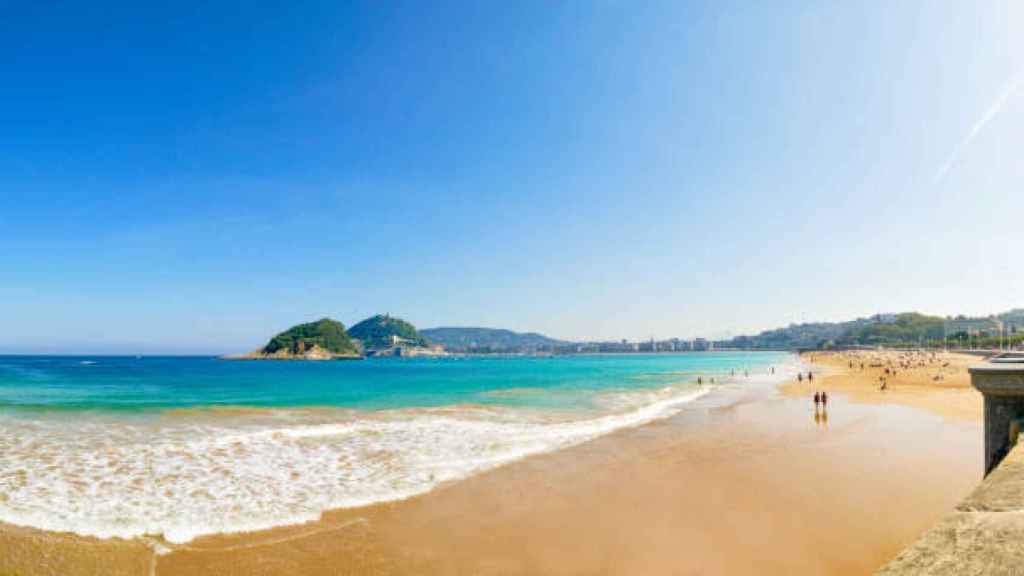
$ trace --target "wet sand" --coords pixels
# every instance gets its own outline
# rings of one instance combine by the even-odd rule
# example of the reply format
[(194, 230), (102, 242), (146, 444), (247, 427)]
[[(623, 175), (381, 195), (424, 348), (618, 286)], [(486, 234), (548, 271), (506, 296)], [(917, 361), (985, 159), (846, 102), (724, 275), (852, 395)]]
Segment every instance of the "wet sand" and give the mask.
[(773, 388), (716, 393), (700, 399), (674, 418), (615, 433), (564, 451), (533, 457), (402, 502), (328, 513), (320, 522), (245, 535), (202, 538), (158, 557), (142, 542), (102, 541), (7, 527), (0, 529), (0, 574), (484, 574), (867, 574), (884, 563), (946, 513), (982, 478), (982, 436), (979, 417), (961, 417), (893, 402), (895, 394), (867, 404), (856, 396), (861, 385), (844, 379), (842, 366), (816, 357), (832, 374), (819, 382), (833, 390), (826, 419), (814, 410), (809, 389)]

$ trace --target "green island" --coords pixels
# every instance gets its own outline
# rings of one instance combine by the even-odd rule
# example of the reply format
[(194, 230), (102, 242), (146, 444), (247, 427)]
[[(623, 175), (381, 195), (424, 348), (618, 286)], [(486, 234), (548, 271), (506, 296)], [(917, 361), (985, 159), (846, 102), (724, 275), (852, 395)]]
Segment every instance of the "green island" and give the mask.
[(350, 328), (349, 334), (360, 342), (365, 351), (375, 351), (391, 349), (400, 346), (404, 346), (416, 348), (428, 348), (430, 344), (426, 337), (422, 336), (412, 324), (399, 318), (392, 317), (386, 314), (379, 314), (361, 321)]
[(264, 347), (251, 353), (222, 357), (231, 360), (316, 360), (359, 359), (372, 356), (436, 356), (445, 354), (443, 348), (434, 345), (411, 324), (401, 319), (385, 315), (376, 315), (358, 323), (348, 330), (341, 322), (328, 318), (297, 325), (272, 337)]
[(273, 359), (284, 360), (291, 359), (314, 360), (349, 359), (362, 358), (362, 353), (341, 322), (328, 318), (297, 325), (276, 335), (262, 348), (248, 354), (224, 357), (228, 359)]

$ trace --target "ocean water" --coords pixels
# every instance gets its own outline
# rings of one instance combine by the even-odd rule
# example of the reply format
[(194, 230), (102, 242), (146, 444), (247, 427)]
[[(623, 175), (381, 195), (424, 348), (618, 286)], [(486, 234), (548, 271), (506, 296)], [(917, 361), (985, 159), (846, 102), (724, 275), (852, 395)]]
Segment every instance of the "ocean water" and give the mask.
[(322, 511), (410, 497), (439, 485), (530, 455), (571, 446), (619, 429), (671, 416), (717, 387), (757, 386), (794, 372), (796, 357), (782, 353), (692, 353), (686, 354), (531, 357), (388, 359), (324, 362), (225, 361), (212, 358), (59, 357), (0, 357), (0, 518), (2, 522), (101, 537), (161, 536), (171, 543), (186, 542), (200, 535), (254, 530), (318, 519)]

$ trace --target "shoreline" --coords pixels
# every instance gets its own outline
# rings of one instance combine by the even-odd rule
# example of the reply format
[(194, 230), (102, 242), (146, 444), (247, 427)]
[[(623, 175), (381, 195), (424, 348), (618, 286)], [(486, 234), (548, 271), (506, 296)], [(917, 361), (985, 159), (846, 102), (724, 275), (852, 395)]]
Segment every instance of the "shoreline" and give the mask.
[[(444, 484), (462, 481), (484, 472), (540, 454), (561, 451), (617, 431), (671, 416), (717, 387), (697, 385), (684, 378), (653, 387), (609, 389), (594, 397), (606, 399), (587, 409), (533, 413), (531, 406), (468, 404), (361, 411), (338, 407), (317, 406), (279, 409), (242, 406), (191, 407), (136, 414), (123, 428), (110, 415), (110, 422), (90, 422), (87, 427), (106, 426), (104, 435), (113, 435), (142, 451), (114, 452), (114, 461), (123, 463), (113, 477), (95, 469), (90, 476), (97, 481), (134, 479), (143, 490), (121, 490), (132, 512), (130, 522), (111, 522), (100, 513), (93, 521), (87, 514), (64, 515), (58, 507), (52, 517), (39, 514), (48, 507), (11, 507), (2, 520), (13, 526), (87, 538), (148, 539), (169, 547), (186, 545), (199, 538), (255, 533), (314, 522), (328, 512), (398, 502), (425, 494)], [(195, 484), (196, 477), (178, 475), (174, 485), (140, 476), (139, 459), (160, 458), (162, 453), (136, 444), (140, 433), (159, 446), (162, 438), (172, 438), (176, 444), (189, 439), (205, 444), (224, 444), (215, 439), (230, 429), (239, 433), (222, 446), (236, 453), (263, 454), (261, 464), (290, 474), (300, 487), (250, 491), (249, 496), (263, 498), (257, 507), (234, 501), (241, 488), (218, 492), (208, 484)], [(261, 440), (273, 438), (280, 450), (295, 451), (295, 444), (282, 438), (341, 438), (343, 443), (353, 445), (352, 451), (333, 452), (347, 462), (352, 456), (365, 460), (366, 468), (334, 470), (342, 475), (324, 476), (324, 472), (299, 465), (295, 458), (279, 460)], [(167, 510), (163, 497), (141, 483), (154, 486), (171, 498), (175, 493), (199, 498), (196, 507), (212, 509), (206, 502), (212, 493), (216, 508), (225, 513), (223, 522), (189, 521), (189, 515)], [(388, 462), (362, 458), (364, 449), (397, 454), (393, 465), (410, 466), (408, 480), (399, 484), (383, 484), (373, 476), (405, 480), (391, 472)], [(234, 469), (234, 458), (209, 460), (203, 453), (193, 451), (185, 465)], [(31, 475), (35, 461), (56, 457), (52, 450), (34, 450), (18, 459)], [(302, 498), (320, 498), (309, 505), (289, 508), (297, 490), (306, 492)], [(417, 463), (417, 456), (405, 463), (409, 450), (436, 458), (438, 465)], [(440, 444), (438, 450), (419, 450), (408, 442), (430, 442), (431, 437)], [(60, 423), (52, 414), (37, 424), (42, 431)], [(231, 502), (254, 514), (241, 516), (232, 512)], [(91, 449), (102, 450), (120, 450), (106, 442)], [(52, 437), (48, 445), (64, 446), (60, 435)], [(310, 492), (306, 486), (326, 486), (330, 491)], [(370, 475), (366, 482), (353, 483), (360, 473)], [(324, 457), (315, 451), (305, 453), (318, 462)], [(64, 481), (55, 473), (51, 477), (58, 489)], [(253, 459), (237, 460), (242, 471)], [(460, 429), (465, 435), (441, 430), (437, 427)], [(151, 494), (155, 500), (135, 498), (138, 493)], [(345, 489), (330, 488), (329, 484), (344, 482)], [(77, 508), (76, 502), (68, 500), (64, 508)], [(306, 482), (305, 470), (315, 473)], [(287, 418), (282, 428), (278, 416)], [(780, 358), (783, 367), (791, 360)], [(194, 503), (182, 501), (190, 510)], [(215, 484), (222, 478), (209, 477)]]
[[(673, 573), (682, 567), (696, 571), (750, 573), (869, 571), (885, 562), (955, 504), (981, 476), (971, 469), (981, 437), (977, 421), (951, 420), (893, 402), (895, 394), (876, 404), (865, 404), (839, 390), (841, 383), (823, 378), (820, 382), (840, 394), (829, 406), (832, 421), (813, 419), (804, 392), (781, 385), (731, 386), (701, 398), (670, 418), (618, 430), (569, 448), (533, 455), (460, 480), (447, 482), (426, 493), (404, 500), (326, 512), (319, 521), (246, 534), (205, 536), (157, 557), (153, 540), (103, 540), (1, 526), (0, 557), (44, 539), (61, 550), (49, 555), (69, 559), (62, 574), (86, 574), (101, 553), (108, 574), (143, 574), (152, 562), (156, 574), (243, 573), (260, 565), (266, 574), (359, 572), (394, 573)], [(945, 449), (919, 451), (913, 439), (922, 434)], [(894, 516), (881, 534), (873, 525), (878, 513)], [(31, 575), (26, 566), (0, 562), (0, 569)], [(908, 483), (919, 487), (912, 495), (902, 494)], [(828, 552), (815, 550), (825, 541)]]

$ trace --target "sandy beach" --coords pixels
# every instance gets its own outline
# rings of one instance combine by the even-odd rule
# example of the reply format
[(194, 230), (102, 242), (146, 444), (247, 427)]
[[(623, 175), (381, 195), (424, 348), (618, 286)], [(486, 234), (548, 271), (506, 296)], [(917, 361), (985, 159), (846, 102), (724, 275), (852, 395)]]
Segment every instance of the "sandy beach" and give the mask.
[[(955, 355), (920, 357), (891, 353), (813, 354), (815, 382), (788, 383), (776, 389), (737, 389), (709, 395), (675, 417), (615, 433), (567, 450), (532, 457), (401, 502), (327, 513), (319, 522), (242, 535), (207, 537), (176, 547), (153, 541), (100, 540), (5, 526), (0, 529), (0, 574), (147, 574), (170, 575), (224, 574), (867, 574), (879, 567), (951, 509), (980, 480), (982, 472), (981, 398), (968, 385), (965, 367), (979, 359)], [(816, 412), (810, 396), (822, 388), (831, 394), (827, 413)], [(898, 366), (885, 391), (878, 390), (879, 375)]]
[(789, 397), (813, 394), (814, 389), (841, 393), (853, 401), (872, 404), (895, 404), (924, 409), (952, 419), (977, 422), (982, 418), (982, 395), (971, 387), (967, 368), (982, 361), (981, 357), (947, 352), (851, 351), (832, 353), (809, 353), (804, 355), (804, 360), (816, 367), (818, 379), (789, 382), (779, 388)]

